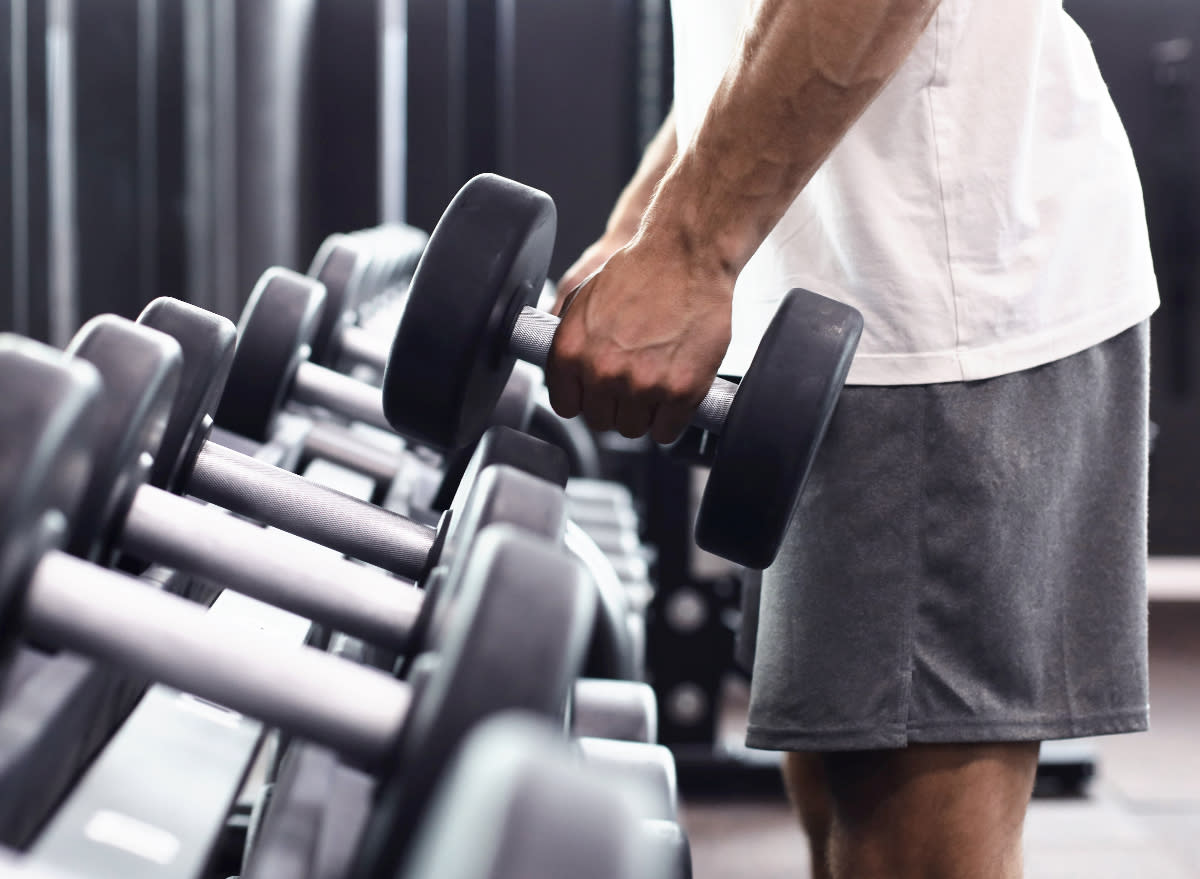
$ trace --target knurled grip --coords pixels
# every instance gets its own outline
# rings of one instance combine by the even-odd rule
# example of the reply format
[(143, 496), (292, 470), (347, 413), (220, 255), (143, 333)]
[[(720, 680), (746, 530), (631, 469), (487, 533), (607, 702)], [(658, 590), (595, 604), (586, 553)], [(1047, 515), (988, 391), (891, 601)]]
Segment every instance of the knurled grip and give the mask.
[[(548, 357), (554, 336), (559, 324), (559, 319), (548, 312), (525, 306), (517, 317), (508, 346), (508, 351), (517, 358), (544, 368)], [(720, 434), (738, 385), (723, 379), (717, 378), (693, 415), (690, 423), (716, 434)]]
[(207, 442), (199, 454), (187, 490), (189, 494), (239, 514), (312, 541), (409, 579), (419, 580), (426, 571), (436, 534), (434, 529), (212, 442)]

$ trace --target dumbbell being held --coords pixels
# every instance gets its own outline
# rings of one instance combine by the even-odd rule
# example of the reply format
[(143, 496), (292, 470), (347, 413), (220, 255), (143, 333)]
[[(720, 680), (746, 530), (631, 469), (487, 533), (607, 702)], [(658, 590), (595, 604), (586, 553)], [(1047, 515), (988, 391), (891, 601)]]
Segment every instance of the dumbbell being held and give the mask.
[[(435, 227), (414, 274), (384, 376), (383, 403), (388, 422), (403, 436), (436, 446), (465, 446), (482, 432), (485, 423), (478, 413), (487, 411), (518, 358), (543, 366), (550, 350), (558, 319), (532, 307), (543, 287), (555, 235), (555, 206), (546, 194), (494, 175), (481, 175), (464, 185)], [(862, 317), (854, 308), (797, 288), (785, 295), (740, 385), (717, 379), (695, 413), (693, 423), (720, 438), (696, 525), (696, 541), (705, 549), (751, 568), (766, 567), (776, 554), (844, 382), (862, 329)]]

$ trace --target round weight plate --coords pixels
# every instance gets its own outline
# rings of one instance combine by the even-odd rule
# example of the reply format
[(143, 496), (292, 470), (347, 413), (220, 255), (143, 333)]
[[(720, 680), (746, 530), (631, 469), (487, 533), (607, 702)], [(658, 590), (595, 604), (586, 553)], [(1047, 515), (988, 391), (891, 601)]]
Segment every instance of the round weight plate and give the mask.
[(798, 288), (787, 293), (768, 328), (740, 385), (721, 431), (706, 488), (697, 515), (695, 539), (700, 548), (750, 568), (765, 568), (774, 560), (841, 392), (862, 330), (862, 316), (852, 307)]
[(244, 309), (238, 328), (239, 339), (226, 387), (214, 419), (215, 423), (223, 428), (260, 442), (268, 441), (276, 414), (284, 402), (299, 364), (308, 357), (312, 340), (325, 303), (326, 291), (321, 283), (286, 269), (270, 268), (260, 277)]
[(0, 396), (0, 611), (0, 658), (17, 637), (20, 615), (16, 610), (29, 574), (49, 540), (47, 513), (55, 510), (71, 518), (87, 484), (93, 428), (99, 414), (100, 376), (88, 363), (66, 359), (61, 352), (16, 335), (0, 334), (0, 373), (5, 379), (5, 391)]
[(589, 678), (633, 680), (637, 673), (634, 647), (626, 619), (630, 609), (626, 591), (608, 558), (591, 537), (575, 523), (569, 521), (565, 534), (565, 547), (587, 567), (596, 586), (598, 598), (598, 609), (584, 674)]
[(565, 489), (569, 473), (569, 461), (565, 451), (559, 447), (509, 427), (496, 426), (488, 429), (474, 448), (468, 447), (448, 455), (443, 478), (433, 502), (434, 509), (458, 508), (465, 500), (465, 492), (469, 491), (479, 473), (485, 468), (494, 464), (507, 464)]
[(168, 335), (113, 315), (101, 315), (87, 322), (73, 338), (66, 352), (97, 367), (103, 383), (101, 415), (90, 436), (93, 464), (88, 486), (72, 522), (68, 548), (73, 554), (106, 564), (112, 561), (113, 542), (133, 493), (148, 478), (148, 469), (162, 441), (182, 371), (182, 352), (177, 342)]
[(404, 870), (394, 879), (532, 879), (536, 877), (658, 877), (662, 879), (690, 879), (691, 874), (662, 871), (656, 861), (646, 864), (646, 839), (636, 821), (629, 791), (591, 767), (584, 766), (570, 753), (560, 730), (530, 718), (510, 716), (488, 721), (469, 737), (447, 778), (442, 783)]
[(383, 384), (384, 412), (396, 431), (415, 441), (441, 448), (456, 448), (470, 443), (482, 433), (516, 360), (506, 350), (519, 309), (535, 303), (548, 271), (555, 236), (556, 216), (553, 201), (544, 193), (494, 175), (482, 175), (469, 181), (458, 193), (434, 229), (411, 282), (408, 298), (394, 338)]
[(311, 349), (310, 359), (317, 364), (332, 366), (337, 355), (337, 335), (353, 318), (353, 309), (359, 301), (361, 284), (369, 272), (372, 257), (369, 246), (361, 240), (349, 235), (336, 234), (325, 238), (308, 271), (308, 276), (322, 283), (326, 291), (325, 305), (310, 343)]
[(354, 304), (355, 308), (370, 304), (375, 298), (391, 291), (407, 287), (425, 247), (429, 237), (424, 231), (402, 223), (391, 223), (354, 233), (353, 237), (361, 237), (371, 249), (373, 258), (361, 289), (361, 295)]
[(456, 600), (456, 589), (461, 580), (461, 571), (474, 554), (474, 543), (480, 533), (494, 525), (508, 526), (556, 546), (563, 545), (567, 524), (564, 493), (552, 484), (506, 465), (498, 464), (482, 470), (460, 503), (452, 506), (450, 523), (445, 533), (444, 548), (436, 564), (442, 572), (437, 601), (432, 604), (421, 642), (411, 641), (408, 652), (437, 649), (445, 638)]
[(467, 554), (477, 534), (490, 524), (509, 524), (558, 544), (563, 540), (567, 520), (565, 494), (561, 487), (539, 477), (522, 471), (509, 464), (495, 464), (479, 470), (478, 474), (463, 481), (464, 488), (451, 506), (452, 515), (441, 555), (436, 564), (451, 565), (459, 554)]
[(453, 589), (453, 617), (437, 656), (437, 666), (417, 693), (392, 765), (380, 778), (377, 804), (365, 834), (360, 858), (367, 858), (371, 867), (361, 875), (395, 875), (396, 865), (446, 766), (467, 734), (487, 717), (510, 710), (526, 711), (563, 722), (572, 687), (582, 665), (593, 621), (595, 594), (584, 568), (556, 547), (507, 526), (497, 526), (480, 533)]
[(150, 484), (172, 491), (181, 491), (180, 481), (190, 472), (191, 462), (185, 459), (195, 452), (197, 434), (205, 430), (209, 418), (220, 402), (232, 364), (237, 344), (237, 331), (233, 323), (224, 317), (177, 299), (162, 297), (151, 302), (139, 316), (138, 323), (165, 333), (175, 339), (182, 349), (183, 364), (179, 388), (176, 394), (172, 412), (150, 475)]

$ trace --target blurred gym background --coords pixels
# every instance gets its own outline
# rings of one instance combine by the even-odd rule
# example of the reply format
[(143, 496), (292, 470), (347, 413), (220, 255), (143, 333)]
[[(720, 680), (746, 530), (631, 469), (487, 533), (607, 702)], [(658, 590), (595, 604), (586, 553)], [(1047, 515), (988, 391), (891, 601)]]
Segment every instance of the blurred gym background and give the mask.
[[(608, 209), (671, 102), (670, 4), (654, 0), (7, 0), (0, 11), (0, 213), (0, 327), (63, 345), (87, 317), (109, 311), (132, 317), (154, 296), (174, 295), (236, 318), (259, 272), (273, 264), (304, 270), (325, 235), (395, 220), (430, 230), (458, 187), (477, 172), (496, 171), (548, 191), (558, 204), (557, 274), (602, 230)], [(1055, 757), (1030, 820), (1031, 876), (1200, 876), (1200, 638), (1200, 456), (1193, 451), (1200, 427), (1200, 5), (1193, 0), (1066, 0), (1064, 5), (1088, 33), (1130, 136), (1140, 165), (1163, 304), (1154, 319), (1152, 417), (1157, 429), (1151, 472), (1152, 733), (1096, 741)], [(647, 540), (658, 548), (649, 659), (663, 714), (662, 737), (679, 757), (698, 877), (739, 876), (751, 858), (758, 876), (803, 876), (804, 853), (767, 759), (738, 751), (738, 716), (746, 685), (732, 663), (737, 576), (689, 549), (687, 511), (676, 500), (692, 491), (692, 473), (662, 461), (636, 478), (648, 481)]]

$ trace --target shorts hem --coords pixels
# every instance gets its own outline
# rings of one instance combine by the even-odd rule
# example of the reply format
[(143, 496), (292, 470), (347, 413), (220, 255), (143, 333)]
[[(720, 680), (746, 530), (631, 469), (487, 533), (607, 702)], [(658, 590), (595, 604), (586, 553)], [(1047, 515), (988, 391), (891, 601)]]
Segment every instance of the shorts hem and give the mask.
[(920, 724), (797, 730), (772, 728), (751, 725), (747, 730), (746, 747), (759, 750), (788, 751), (841, 751), (903, 748), (910, 744), (1042, 741), (1142, 732), (1149, 728), (1149, 716), (1147, 708), (1093, 716), (1019, 721), (989, 720), (958, 720)]

